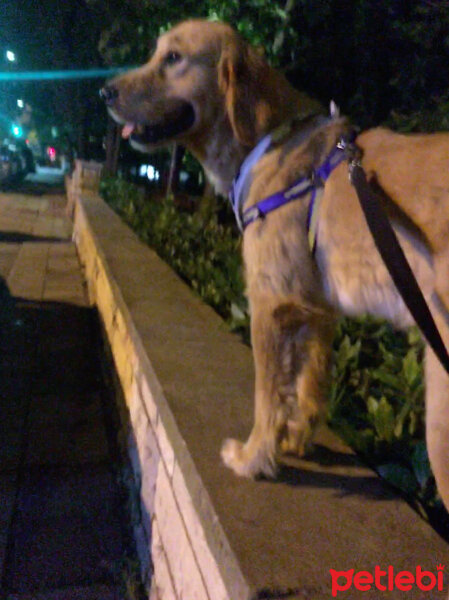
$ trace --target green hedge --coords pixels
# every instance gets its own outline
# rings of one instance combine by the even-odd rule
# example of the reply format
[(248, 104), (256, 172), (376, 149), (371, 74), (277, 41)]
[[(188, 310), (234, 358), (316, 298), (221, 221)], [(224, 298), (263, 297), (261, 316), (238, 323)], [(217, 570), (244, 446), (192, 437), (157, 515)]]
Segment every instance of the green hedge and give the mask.
[[(328, 415), (330, 424), (381, 476), (404, 494), (411, 503), (449, 539), (449, 519), (437, 495), (428, 460), (424, 439), (424, 415), (422, 362), (423, 346), (418, 332), (414, 327), (407, 334), (395, 332), (388, 323), (366, 317), (358, 319), (342, 319), (338, 322), (334, 345), (334, 363)], [(142, 240), (152, 246), (163, 259), (208, 303), (227, 321), (232, 329), (238, 331), (249, 341), (249, 316), (245, 298), (240, 253), (240, 239), (234, 227), (219, 224), (216, 215), (206, 218), (198, 213), (190, 214), (178, 209), (172, 199), (146, 199), (140, 189), (119, 178), (102, 181), (102, 196), (134, 230)]]

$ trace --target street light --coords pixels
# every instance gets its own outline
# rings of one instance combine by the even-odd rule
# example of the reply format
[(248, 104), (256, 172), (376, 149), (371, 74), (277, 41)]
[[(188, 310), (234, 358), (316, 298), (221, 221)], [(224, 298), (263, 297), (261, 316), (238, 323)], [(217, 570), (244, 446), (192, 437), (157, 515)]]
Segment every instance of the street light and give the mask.
[(6, 57), (9, 62), (15, 62), (16, 60), (16, 56), (14, 52), (10, 50), (7, 50), (6, 53)]

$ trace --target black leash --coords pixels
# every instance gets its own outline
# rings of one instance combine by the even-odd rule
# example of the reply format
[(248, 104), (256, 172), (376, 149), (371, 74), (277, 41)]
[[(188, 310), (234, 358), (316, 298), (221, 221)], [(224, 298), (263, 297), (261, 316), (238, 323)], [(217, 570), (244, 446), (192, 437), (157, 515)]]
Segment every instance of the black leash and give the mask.
[(378, 197), (367, 180), (366, 174), (360, 163), (360, 151), (354, 144), (342, 142), (341, 143), (347, 154), (349, 166), (350, 180), (356, 191), (369, 228), (377, 248), (397, 289), (419, 328), (444, 368), (449, 373), (449, 355), (425, 299), (392, 227), (382, 207)]

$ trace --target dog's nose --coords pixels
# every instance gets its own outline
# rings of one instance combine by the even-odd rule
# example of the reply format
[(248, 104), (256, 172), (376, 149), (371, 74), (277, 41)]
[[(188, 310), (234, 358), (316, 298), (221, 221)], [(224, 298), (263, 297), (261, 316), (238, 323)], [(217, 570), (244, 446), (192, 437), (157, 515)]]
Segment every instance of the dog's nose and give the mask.
[(105, 86), (100, 90), (99, 95), (100, 93), (100, 98), (107, 104), (111, 104), (118, 96), (118, 89), (113, 86)]

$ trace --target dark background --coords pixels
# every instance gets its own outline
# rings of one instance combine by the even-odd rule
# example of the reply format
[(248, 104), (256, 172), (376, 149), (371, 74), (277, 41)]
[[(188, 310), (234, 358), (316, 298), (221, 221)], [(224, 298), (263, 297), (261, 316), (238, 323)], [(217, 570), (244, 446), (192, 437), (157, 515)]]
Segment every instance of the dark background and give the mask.
[[(153, 42), (160, 32), (183, 18), (198, 16), (221, 18), (233, 23), (251, 43), (262, 46), (268, 58), (285, 72), (295, 86), (315, 96), (327, 104), (331, 98), (362, 127), (385, 123), (404, 131), (449, 129), (449, 2), (445, 0), (289, 0), (280, 2), (271, 0), (186, 1), (180, 6), (176, 0), (111, 1), (89, 0), (3, 0), (0, 10), (0, 71), (83, 69), (106, 66), (136, 64), (146, 59)], [(54, 144), (86, 158), (99, 156), (106, 129), (106, 112), (97, 97), (101, 79), (62, 82), (0, 83), (0, 135), (7, 135), (11, 120), (21, 117), (16, 105), (17, 98), (22, 98), (31, 106), (33, 119), (31, 124), (43, 142), (53, 139)], [(8, 63), (5, 57), (6, 49), (12, 49), (17, 55), (16, 63)], [(57, 127), (57, 138), (52, 137), (51, 127)]]

